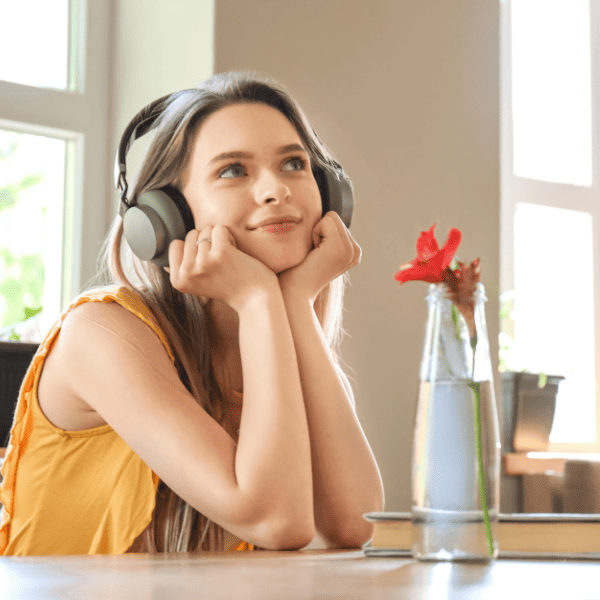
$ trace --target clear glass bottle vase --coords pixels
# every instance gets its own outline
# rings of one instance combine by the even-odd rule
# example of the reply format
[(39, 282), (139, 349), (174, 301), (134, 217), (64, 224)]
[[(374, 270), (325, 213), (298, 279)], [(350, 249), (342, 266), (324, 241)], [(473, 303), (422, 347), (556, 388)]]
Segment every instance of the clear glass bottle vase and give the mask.
[[(453, 561), (468, 560), (487, 561), (497, 557), (498, 547), (495, 533), (499, 509), (500, 451), (498, 413), (495, 398), (484, 305), (486, 299), (483, 284), (478, 283), (473, 297), (477, 342), (474, 351), (465, 319), (452, 302), (446, 283), (430, 284), (427, 298), (429, 309), (420, 375), (420, 384), (413, 445), (412, 474), (412, 512), (413, 530), (412, 553), (416, 559)], [(489, 545), (484, 524), (484, 503), (481, 499), (481, 485), (485, 488), (485, 502), (489, 517), (492, 546)], [(478, 455), (478, 438), (480, 439), (482, 460), (481, 481)], [(480, 435), (477, 434), (476, 419), (480, 415)]]

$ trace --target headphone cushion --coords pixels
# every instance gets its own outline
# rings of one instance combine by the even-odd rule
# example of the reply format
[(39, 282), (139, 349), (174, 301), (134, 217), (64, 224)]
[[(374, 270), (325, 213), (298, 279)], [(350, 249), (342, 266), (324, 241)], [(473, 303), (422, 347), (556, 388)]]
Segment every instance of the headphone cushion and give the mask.
[(350, 229), (353, 209), (353, 191), (351, 183), (343, 175), (343, 171), (337, 162), (325, 168), (317, 167), (313, 167), (313, 173), (321, 195), (323, 216), (329, 211), (335, 211), (340, 217), (346, 226)]
[(136, 198), (135, 205), (126, 211), (124, 218), (124, 236), (129, 246), (138, 258), (151, 261), (159, 266), (168, 266), (168, 251), (170, 243), (176, 239), (184, 240), (186, 235), (194, 226), (193, 217), (185, 199), (181, 193), (170, 185), (162, 188), (146, 191)]
[(154, 209), (148, 206), (134, 206), (126, 211), (123, 222), (124, 236), (133, 253), (142, 260), (148, 261), (153, 259), (163, 253), (166, 245), (166, 231), (163, 223), (160, 217)]

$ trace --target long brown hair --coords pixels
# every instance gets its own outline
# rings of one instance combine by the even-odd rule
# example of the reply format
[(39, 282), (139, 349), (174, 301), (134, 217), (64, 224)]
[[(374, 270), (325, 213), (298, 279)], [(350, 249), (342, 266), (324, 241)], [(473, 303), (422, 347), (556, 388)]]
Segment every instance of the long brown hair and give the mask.
[[(167, 272), (152, 263), (137, 259), (123, 241), (123, 220), (117, 215), (104, 245), (102, 279), (103, 284), (119, 284), (138, 294), (150, 308), (167, 338), (176, 360), (179, 377), (198, 403), (218, 422), (223, 423), (225, 390), (218, 383), (215, 366), (225, 367), (225, 359), (214, 342), (216, 327), (211, 315), (212, 299), (181, 293), (172, 287)], [(322, 167), (336, 163), (331, 152), (321, 141), (298, 105), (281, 85), (248, 72), (229, 72), (212, 76), (197, 88), (173, 94), (167, 101), (152, 142), (145, 157), (133, 188), (132, 200), (143, 192), (170, 184), (181, 190), (183, 173), (190, 159), (196, 134), (206, 118), (223, 107), (241, 103), (262, 103), (281, 111), (294, 126), (306, 147), (312, 162)], [(223, 550), (224, 532), (220, 526), (213, 524), (161, 482), (157, 494), (161, 495), (166, 507), (164, 531), (157, 531), (157, 509), (144, 535), (144, 550), (174, 552), (208, 549)], [(326, 286), (316, 298), (315, 309), (334, 358), (338, 362), (340, 344), (345, 333), (342, 326), (344, 290), (349, 277), (345, 272)], [(206, 526), (208, 535), (201, 539)]]

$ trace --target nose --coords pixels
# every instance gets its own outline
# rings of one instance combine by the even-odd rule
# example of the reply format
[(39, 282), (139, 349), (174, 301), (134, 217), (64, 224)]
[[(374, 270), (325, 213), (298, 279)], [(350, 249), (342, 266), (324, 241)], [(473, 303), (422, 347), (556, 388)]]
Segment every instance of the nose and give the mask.
[(255, 188), (254, 193), (256, 201), (261, 204), (268, 203), (280, 203), (287, 202), (291, 196), (290, 190), (280, 176), (269, 169), (263, 169), (255, 183)]

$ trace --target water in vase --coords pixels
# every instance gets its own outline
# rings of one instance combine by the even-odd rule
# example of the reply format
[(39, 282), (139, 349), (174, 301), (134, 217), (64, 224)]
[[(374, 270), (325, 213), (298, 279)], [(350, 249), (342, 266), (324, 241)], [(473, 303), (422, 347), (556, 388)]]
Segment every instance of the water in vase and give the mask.
[(499, 477), (499, 446), (495, 432), (497, 425), (496, 416), (489, 411), (496, 411), (491, 381), (479, 382), (482, 423), (492, 423), (492, 427), (482, 427), (482, 446), (485, 474), (487, 503), (494, 539), (493, 554), (489, 556), (484, 526), (484, 517), (480, 502), (475, 425), (474, 394), (466, 379), (437, 380), (433, 383), (421, 381), (413, 451), (413, 555), (422, 560), (489, 560), (497, 555), (498, 548), (495, 538), (495, 528), (498, 512), (497, 482)]

